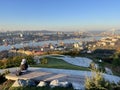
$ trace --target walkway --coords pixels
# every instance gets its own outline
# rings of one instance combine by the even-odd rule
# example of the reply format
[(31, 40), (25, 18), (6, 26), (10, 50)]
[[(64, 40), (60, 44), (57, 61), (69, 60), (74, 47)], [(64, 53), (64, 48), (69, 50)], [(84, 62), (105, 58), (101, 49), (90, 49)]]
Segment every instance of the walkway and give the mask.
[[(85, 76), (91, 76), (91, 72), (90, 71), (86, 71), (72, 70), (59, 69), (47, 68), (38, 68), (30, 67), (29, 70), (29, 71), (32, 71), (28, 73), (29, 74), (23, 75), (20, 77), (15, 76), (15, 74), (13, 75), (14, 79), (17, 78), (15, 79), (19, 78), (23, 78), (27, 79), (28, 77), (28, 79), (32, 78), (33, 79), (46, 81), (50, 81), (54, 79), (57, 79), (61, 81), (67, 81), (72, 83), (74, 88), (77, 89), (81, 89), (83, 90), (84, 88), (84, 84)], [(104, 76), (106, 80), (108, 80), (112, 82), (115, 82), (116, 83), (120, 81), (120, 77), (111, 75), (103, 74), (103, 76)], [(13, 72), (18, 68), (11, 68), (9, 69), (12, 73)], [(0, 70), (0, 72), (2, 72), (5, 70)]]

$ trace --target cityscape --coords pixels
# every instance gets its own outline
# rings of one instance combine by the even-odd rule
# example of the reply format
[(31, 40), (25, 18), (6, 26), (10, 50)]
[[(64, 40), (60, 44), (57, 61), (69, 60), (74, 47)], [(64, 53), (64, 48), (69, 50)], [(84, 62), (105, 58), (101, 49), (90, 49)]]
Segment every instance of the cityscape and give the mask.
[(91, 0), (92, 1), (86, 0), (54, 0), (48, 1), (50, 0), (25, 0), (27, 1), (21, 0), (16, 1), (14, 0), (4, 0), (6, 1), (1, 0), (0, 3), (0, 57), (0, 90), (120, 90), (120, 28), (119, 7), (120, 0), (99, 0), (101, 1)]

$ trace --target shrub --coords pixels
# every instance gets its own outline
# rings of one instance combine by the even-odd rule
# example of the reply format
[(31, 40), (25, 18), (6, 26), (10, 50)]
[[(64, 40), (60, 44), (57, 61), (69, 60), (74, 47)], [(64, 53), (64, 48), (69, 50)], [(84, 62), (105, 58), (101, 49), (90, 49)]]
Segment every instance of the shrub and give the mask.
[(27, 61), (28, 64), (30, 65), (35, 64), (33, 57), (34, 56), (29, 55), (24, 57)]
[(118, 54), (115, 54), (114, 58), (113, 56), (113, 63), (115, 66), (119, 66), (120, 64), (120, 58)]
[(0, 90), (9, 90), (9, 89), (12, 85), (12, 84), (15, 82), (11, 80), (7, 80), (3, 82), (1, 86), (0, 84)]
[(41, 60), (41, 64), (47, 64), (48, 62), (46, 58), (42, 58)]
[(0, 84), (6, 81), (6, 77), (5, 79), (4, 74), (0, 74)]
[(108, 81), (104, 81), (106, 80), (104, 79), (101, 72), (98, 71), (100, 70), (98, 70), (92, 66), (93, 70), (92, 68), (92, 76), (90, 77), (86, 77), (85, 84), (85, 88), (88, 90), (111, 90), (111, 85)]
[(48, 86), (44, 87), (13, 87), (8, 90), (75, 90), (71, 87), (66, 88), (62, 87), (57, 87), (51, 88)]
[(10, 73), (10, 72), (7, 68), (4, 72), (5, 75)]
[(63, 53), (63, 55), (68, 55), (73, 56), (77, 56), (81, 53), (80, 52), (76, 50), (72, 50), (74, 51), (71, 51)]
[(29, 65), (34, 64), (35, 64), (33, 57), (34, 56), (14, 56), (16, 57), (11, 57), (7, 59), (0, 60), (0, 68), (5, 68), (12, 67), (16, 67), (20, 66), (21, 61), (24, 57), (26, 59)]

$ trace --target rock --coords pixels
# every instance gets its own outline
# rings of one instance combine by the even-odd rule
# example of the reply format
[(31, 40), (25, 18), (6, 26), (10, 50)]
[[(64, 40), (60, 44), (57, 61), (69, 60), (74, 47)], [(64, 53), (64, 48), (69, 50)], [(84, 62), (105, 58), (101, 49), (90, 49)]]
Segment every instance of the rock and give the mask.
[(59, 81), (58, 80), (54, 80), (50, 82), (50, 85), (53, 89), (53, 87), (60, 86), (59, 83)]
[(18, 80), (16, 80), (12, 86), (13, 87), (20, 87), (20, 83), (19, 85)]
[(17, 80), (17, 81), (20, 86), (27, 86), (26, 80), (20, 79)]
[(46, 86), (46, 82), (42, 81), (41, 80), (37, 86), (40, 87)]
[(33, 80), (29, 79), (27, 81), (26, 79), (27, 86), (36, 86), (36, 84)]
[(59, 85), (62, 87), (69, 87), (69, 83), (66, 81), (64, 82), (59, 82)]
[(21, 86), (36, 86), (35, 82), (33, 80), (27, 79), (29, 80), (18, 79), (18, 84)]
[(59, 80), (54, 80), (50, 82), (50, 85), (52, 88), (58, 86), (63, 87), (67, 87), (71, 86), (71, 83), (67, 82), (68, 81), (62, 82), (57, 81)]

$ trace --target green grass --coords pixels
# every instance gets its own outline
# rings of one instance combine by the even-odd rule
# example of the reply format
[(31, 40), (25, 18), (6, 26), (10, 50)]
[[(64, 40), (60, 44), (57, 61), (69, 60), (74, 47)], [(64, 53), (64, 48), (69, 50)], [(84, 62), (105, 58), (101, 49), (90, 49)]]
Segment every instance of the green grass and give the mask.
[(104, 66), (105, 66), (111, 69), (114, 75), (115, 75), (120, 77), (120, 73), (115, 71), (114, 68), (115, 70), (115, 66), (112, 64), (111, 64), (104, 62)]
[(89, 68), (82, 67), (70, 64), (61, 59), (59, 59), (52, 57), (46, 57), (48, 61), (48, 63), (46, 64), (33, 65), (31, 66), (38, 67), (53, 68), (62, 69), (66, 69), (79, 70), (89, 70)]
[(50, 55), (53, 57), (63, 57), (65, 56), (57, 55)]
[(68, 88), (58, 87), (53, 88), (47, 87), (12, 87), (8, 90), (74, 90), (72, 87)]

